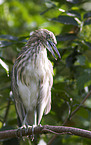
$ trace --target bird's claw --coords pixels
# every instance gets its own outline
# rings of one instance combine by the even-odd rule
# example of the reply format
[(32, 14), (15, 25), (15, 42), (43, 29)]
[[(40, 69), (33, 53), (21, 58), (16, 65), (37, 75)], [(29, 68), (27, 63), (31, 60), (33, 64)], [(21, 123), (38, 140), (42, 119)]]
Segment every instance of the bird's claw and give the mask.
[(32, 125), (32, 133), (31, 138), (32, 142), (34, 139), (34, 129), (36, 126), (37, 125)]
[(15, 136), (20, 137), (18, 136), (22, 137), (22, 129), (25, 129), (25, 134), (29, 133), (28, 132), (28, 128), (32, 128), (33, 127), (28, 125), (24, 125), (20, 127), (17, 129), (17, 135)]

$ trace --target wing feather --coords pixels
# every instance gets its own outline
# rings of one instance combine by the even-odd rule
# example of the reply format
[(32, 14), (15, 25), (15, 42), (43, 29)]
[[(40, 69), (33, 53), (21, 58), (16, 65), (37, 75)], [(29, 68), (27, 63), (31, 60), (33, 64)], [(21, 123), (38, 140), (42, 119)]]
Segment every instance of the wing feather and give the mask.
[(48, 66), (51, 68), (47, 70), (49, 71), (46, 71), (45, 77), (41, 79), (40, 84), (39, 93), (40, 91), (39, 95), (38, 102), (38, 125), (39, 125), (43, 115), (43, 113), (46, 114), (48, 114), (51, 108), (51, 90), (53, 83), (53, 67), (50, 61), (48, 59)]
[(18, 125), (21, 126), (24, 120), (26, 113), (26, 109), (25, 109), (19, 94), (18, 86), (17, 85), (17, 81), (15, 80), (17, 80), (16, 76), (18, 75), (14, 73), (16, 73), (15, 68), (16, 70), (16, 67), (17, 61), (16, 61), (13, 67), (12, 73), (12, 77), (11, 86), (13, 93), (15, 104), (15, 106), (18, 118)]

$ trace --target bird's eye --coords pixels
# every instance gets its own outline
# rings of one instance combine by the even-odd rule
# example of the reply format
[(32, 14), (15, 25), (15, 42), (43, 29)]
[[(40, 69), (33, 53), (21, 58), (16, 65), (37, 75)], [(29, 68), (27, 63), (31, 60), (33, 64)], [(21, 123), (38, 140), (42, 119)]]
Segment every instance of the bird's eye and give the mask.
[(55, 39), (51, 38), (48, 40), (54, 43), (54, 40)]

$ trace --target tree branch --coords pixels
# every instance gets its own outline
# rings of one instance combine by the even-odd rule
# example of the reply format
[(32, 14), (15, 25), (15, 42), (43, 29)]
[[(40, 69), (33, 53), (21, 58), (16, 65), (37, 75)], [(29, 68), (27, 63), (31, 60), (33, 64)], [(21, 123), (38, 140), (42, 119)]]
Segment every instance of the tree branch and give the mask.
[[(50, 133), (52, 133), (60, 135), (60, 134), (63, 135), (63, 134), (76, 135), (82, 137), (88, 138), (91, 139), (91, 131), (86, 130), (72, 127), (60, 126), (55, 126), (45, 125), (43, 126), (38, 126), (34, 128), (34, 134)], [(4, 139), (18, 137), (32, 135), (32, 127), (27, 129), (25, 128), (21, 128), (12, 130), (0, 131), (0, 139)]]

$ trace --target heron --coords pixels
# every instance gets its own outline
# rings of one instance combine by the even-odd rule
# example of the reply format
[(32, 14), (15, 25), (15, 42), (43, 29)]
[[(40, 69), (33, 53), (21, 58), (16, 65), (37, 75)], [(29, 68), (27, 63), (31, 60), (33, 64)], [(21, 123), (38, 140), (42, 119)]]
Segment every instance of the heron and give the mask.
[(48, 59), (47, 54), (47, 49), (52, 54), (55, 59), (57, 59), (55, 53), (57, 54), (59, 58), (61, 58), (60, 54), (56, 46), (57, 43), (55, 35), (50, 31), (46, 29), (40, 29), (32, 32), (29, 39), (25, 45), (22, 49), (15, 61), (14, 65), (13, 65), (11, 82), (12, 90), (14, 98), (15, 105), (18, 117), (18, 122), (19, 126), (28, 125), (39, 125), (41, 121), (43, 114), (47, 114), (50, 112), (51, 108), (51, 90), (53, 83), (53, 66), (50, 60)]

